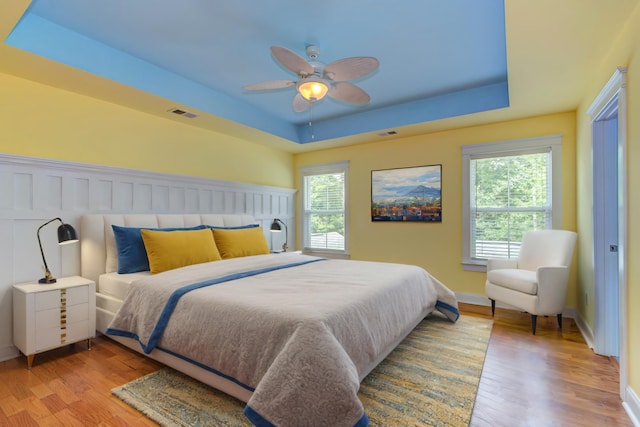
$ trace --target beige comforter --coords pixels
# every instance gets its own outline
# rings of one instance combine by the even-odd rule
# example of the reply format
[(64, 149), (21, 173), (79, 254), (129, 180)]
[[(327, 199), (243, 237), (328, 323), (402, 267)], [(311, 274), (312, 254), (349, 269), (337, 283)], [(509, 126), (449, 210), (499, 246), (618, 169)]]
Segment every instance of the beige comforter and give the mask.
[(236, 381), (254, 392), (244, 412), (254, 424), (262, 426), (366, 426), (368, 421), (357, 395), (360, 381), (429, 313), (437, 308), (455, 321), (457, 317), (457, 304), (454, 293), (419, 267), (397, 264), (323, 259), (292, 253), (285, 253), (240, 258), (195, 265), (154, 275), (134, 283), (122, 307), (106, 333), (137, 338), (147, 353), (156, 348), (177, 354)]

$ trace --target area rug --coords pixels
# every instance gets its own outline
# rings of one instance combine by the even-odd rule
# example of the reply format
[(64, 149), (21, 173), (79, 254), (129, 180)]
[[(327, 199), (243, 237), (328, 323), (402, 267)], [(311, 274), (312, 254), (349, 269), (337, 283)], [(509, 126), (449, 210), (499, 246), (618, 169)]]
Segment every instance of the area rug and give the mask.
[[(431, 314), (378, 366), (362, 382), (359, 394), (372, 427), (409, 426), (415, 427), (422, 426), (457, 427), (469, 425), (492, 326), (492, 321), (463, 315), (455, 324), (436, 314)], [(244, 403), (215, 390), (170, 368), (164, 368), (112, 390), (115, 395), (153, 420), (163, 426), (199, 427), (252, 426), (243, 413)]]

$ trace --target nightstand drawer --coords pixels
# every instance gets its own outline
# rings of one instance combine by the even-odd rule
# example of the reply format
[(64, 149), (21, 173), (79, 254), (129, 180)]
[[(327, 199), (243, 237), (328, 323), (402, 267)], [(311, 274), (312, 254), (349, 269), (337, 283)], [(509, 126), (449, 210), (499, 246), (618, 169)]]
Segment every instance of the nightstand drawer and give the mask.
[(87, 303), (89, 299), (89, 290), (88, 286), (81, 286), (72, 288), (40, 292), (35, 295), (35, 310), (38, 311), (59, 307), (65, 304), (68, 306), (78, 304)]
[(46, 329), (54, 327), (61, 327), (65, 324), (70, 324), (86, 320), (89, 318), (89, 307), (88, 303), (65, 307), (66, 310), (58, 307), (52, 309), (39, 311), (35, 313), (35, 320), (36, 330), (42, 329)]
[(71, 324), (67, 324), (66, 329), (63, 329), (59, 326), (55, 326), (47, 328), (37, 329), (35, 334), (36, 346), (36, 352), (39, 352), (54, 348), (60, 347), (62, 345), (69, 344), (87, 339), (89, 328), (89, 319)]

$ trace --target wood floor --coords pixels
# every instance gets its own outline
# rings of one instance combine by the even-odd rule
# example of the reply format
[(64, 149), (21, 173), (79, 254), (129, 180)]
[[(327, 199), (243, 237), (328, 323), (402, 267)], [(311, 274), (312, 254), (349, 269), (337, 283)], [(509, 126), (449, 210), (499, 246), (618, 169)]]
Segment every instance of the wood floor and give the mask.
[[(579, 426), (633, 426), (621, 403), (619, 395), (619, 374), (616, 364), (608, 358), (594, 354), (587, 346), (573, 319), (563, 319), (563, 331), (558, 330), (556, 316), (539, 317), (535, 336), (531, 334), (530, 315), (516, 311), (496, 309), (496, 315), (471, 422), (471, 427), (518, 426), (536, 427)], [(490, 308), (461, 304), (462, 313), (490, 318)]]
[[(554, 318), (539, 318), (536, 337), (531, 335), (529, 317), (522, 313), (498, 309), (496, 315), (471, 423), (473, 427), (528, 426), (534, 427), (555, 426), (633, 426), (621, 405), (618, 392), (618, 373), (615, 365), (608, 358), (595, 355), (585, 344), (573, 320), (565, 318), (562, 333), (557, 330)], [(162, 366), (145, 358), (103, 337), (95, 339), (92, 351), (86, 351), (86, 345), (81, 343), (35, 356), (33, 371), (26, 370), (26, 357), (21, 357), (0, 363), (0, 426), (152, 426), (157, 425), (110, 394), (111, 389), (158, 369)], [(490, 317), (490, 308), (461, 304), (462, 313), (473, 316)]]

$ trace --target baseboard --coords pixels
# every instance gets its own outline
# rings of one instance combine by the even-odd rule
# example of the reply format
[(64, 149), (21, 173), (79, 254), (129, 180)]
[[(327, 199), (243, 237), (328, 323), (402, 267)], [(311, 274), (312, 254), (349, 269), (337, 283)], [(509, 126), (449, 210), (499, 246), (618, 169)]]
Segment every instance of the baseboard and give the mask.
[(12, 359), (18, 357), (20, 354), (19, 350), (14, 346), (11, 346), (0, 349), (0, 362)]
[[(484, 295), (464, 293), (456, 292), (456, 297), (459, 302), (481, 306), (490, 306), (490, 300)], [(565, 307), (562, 313), (563, 317), (570, 318), (576, 318), (577, 312), (575, 308), (571, 307)], [(523, 311), (518, 308), (496, 301), (496, 307), (501, 308), (509, 309), (519, 311)]]
[(636, 394), (631, 387), (627, 386), (625, 393), (625, 398), (623, 404), (624, 408), (635, 427), (640, 427), (640, 400)]
[[(456, 292), (456, 297), (459, 302), (481, 306), (490, 306), (491, 304), (489, 299), (484, 295), (464, 293)], [(496, 307), (510, 309), (515, 310), (519, 310), (518, 308), (496, 301)]]
[(594, 336), (593, 331), (584, 318), (579, 312), (575, 318), (576, 324), (590, 349), (594, 350), (594, 344), (595, 340)]

